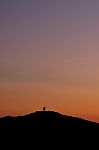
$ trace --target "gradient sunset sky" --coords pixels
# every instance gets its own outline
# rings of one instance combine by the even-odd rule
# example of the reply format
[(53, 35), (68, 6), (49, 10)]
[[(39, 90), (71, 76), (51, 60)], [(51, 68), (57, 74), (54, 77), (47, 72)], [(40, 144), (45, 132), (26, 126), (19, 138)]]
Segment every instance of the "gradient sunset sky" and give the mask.
[(95, 121), (99, 122), (99, 0), (8, 0), (0, 0), (0, 116), (11, 115), (21, 115), (29, 113), (38, 110), (42, 109), (43, 106), (47, 106), (48, 110), (53, 110), (68, 115), (76, 116)]

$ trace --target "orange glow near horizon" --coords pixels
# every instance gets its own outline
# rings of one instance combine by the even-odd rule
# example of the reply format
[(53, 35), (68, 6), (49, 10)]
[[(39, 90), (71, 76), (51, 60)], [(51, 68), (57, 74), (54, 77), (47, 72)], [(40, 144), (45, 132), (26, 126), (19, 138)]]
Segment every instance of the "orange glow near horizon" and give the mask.
[[(0, 99), (2, 99), (3, 100), (0, 107), (1, 107), (1, 111), (0, 114), (1, 116), (10, 115), (21, 115), (36, 111), (37, 110), (41, 110), (43, 106), (46, 106), (48, 110), (58, 111), (59, 112), (68, 115), (76, 116), (81, 117), (87, 119), (93, 120), (98, 122), (99, 121), (98, 117), (99, 109), (98, 110), (99, 89), (95, 89), (87, 87), (71, 86), (55, 85), (47, 84), (41, 83), (43, 84), (35, 84), (23, 82), (7, 82), (4, 86), (4, 84), (0, 86)], [(1, 89), (3, 86), (3, 90)], [(5, 88), (5, 92), (3, 91), (4, 90)], [(90, 113), (91, 111), (92, 113), (92, 114)], [(87, 98), (87, 103), (86, 101)], [(94, 102), (95, 99), (95, 104)]]

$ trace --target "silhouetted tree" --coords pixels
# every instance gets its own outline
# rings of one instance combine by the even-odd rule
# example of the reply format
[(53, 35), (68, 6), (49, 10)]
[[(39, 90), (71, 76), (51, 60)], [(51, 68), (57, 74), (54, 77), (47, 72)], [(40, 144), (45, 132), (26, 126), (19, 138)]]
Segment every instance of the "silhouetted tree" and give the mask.
[(46, 107), (43, 107), (43, 111), (47, 110), (46, 109)]

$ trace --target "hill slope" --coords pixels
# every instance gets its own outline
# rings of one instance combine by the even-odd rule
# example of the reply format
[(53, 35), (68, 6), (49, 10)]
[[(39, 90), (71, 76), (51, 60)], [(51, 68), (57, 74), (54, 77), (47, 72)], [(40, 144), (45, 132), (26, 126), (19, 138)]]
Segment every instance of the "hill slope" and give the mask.
[[(68, 116), (63, 115), (56, 112), (50, 111), (39, 111), (23, 116), (13, 117), (9, 116), (1, 118), (0, 119), (0, 140), (2, 144), (3, 142), (3, 147), (7, 145), (4, 143), (8, 143), (10, 149), (12, 145), (18, 146), (22, 145), (22, 147), (27, 145), (29, 150), (29, 146), (33, 148), (33, 150), (35, 146), (36, 148), (42, 145), (43, 149), (46, 149), (45, 145), (52, 147), (51, 148), (51, 150), (54, 144), (56, 150), (56, 145), (59, 149), (59, 144), (61, 147), (61, 149), (67, 149), (67, 147), (72, 147), (72, 146), (76, 148), (80, 146), (79, 145), (86, 147), (86, 144), (92, 148), (92, 144), (95, 147), (98, 143), (98, 138), (97, 138), (99, 134), (99, 124), (97, 123), (78, 118), (74, 117)], [(74, 144), (74, 145), (71, 144), (75, 143)]]
[(16, 129), (25, 129), (29, 130), (40, 129), (62, 129), (66, 130), (67, 129), (72, 130), (70, 129), (77, 130), (81, 130), (85, 129), (90, 130), (99, 130), (99, 124), (94, 122), (89, 121), (82, 119), (74, 117), (68, 116), (63, 115), (56, 112), (50, 111), (38, 111), (24, 116), (12, 117), (9, 116), (7, 117), (0, 118), (0, 129), (4, 130), (11, 129), (11, 130)]

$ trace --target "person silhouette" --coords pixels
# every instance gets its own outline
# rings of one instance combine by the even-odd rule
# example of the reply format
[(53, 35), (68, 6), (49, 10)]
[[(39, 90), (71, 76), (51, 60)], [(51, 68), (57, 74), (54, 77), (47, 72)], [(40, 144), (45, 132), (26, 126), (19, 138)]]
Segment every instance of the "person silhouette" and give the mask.
[(46, 109), (46, 107), (43, 107), (43, 111), (47, 110)]

